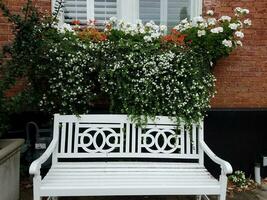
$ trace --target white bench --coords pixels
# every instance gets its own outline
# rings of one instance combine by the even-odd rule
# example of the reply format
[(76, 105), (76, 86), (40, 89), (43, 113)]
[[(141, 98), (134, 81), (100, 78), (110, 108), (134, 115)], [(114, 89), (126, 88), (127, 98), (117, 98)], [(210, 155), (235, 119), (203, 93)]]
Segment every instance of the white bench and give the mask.
[[(32, 163), (30, 167), (30, 174), (33, 174), (34, 200), (39, 200), (43, 197), (51, 197), (55, 199), (60, 196), (117, 196), (122, 195), (126, 196), (131, 195), (196, 195), (200, 200), (202, 195), (218, 195), (218, 200), (225, 200), (226, 196), (227, 176), (225, 175), (232, 172), (232, 168), (229, 163), (217, 157), (209, 148), (205, 143), (203, 139), (203, 124), (198, 125), (193, 125), (191, 133), (185, 130), (183, 125), (177, 127), (175, 122), (166, 117), (157, 117), (155, 121), (149, 121), (147, 125), (142, 128), (131, 122), (126, 115), (83, 115), (79, 116), (71, 115), (60, 115), (56, 114), (54, 117), (53, 140), (43, 155)], [(221, 174), (219, 180), (215, 179), (207, 170), (204, 166), (204, 152), (216, 163), (221, 166)], [(41, 178), (40, 173), (41, 166), (52, 154), (52, 165), (45, 177)]]

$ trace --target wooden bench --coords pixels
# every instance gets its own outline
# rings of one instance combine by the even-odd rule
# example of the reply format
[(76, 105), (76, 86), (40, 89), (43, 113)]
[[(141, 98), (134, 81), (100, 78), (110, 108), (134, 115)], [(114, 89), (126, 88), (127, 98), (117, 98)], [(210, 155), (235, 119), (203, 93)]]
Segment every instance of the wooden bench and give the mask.
[[(131, 195), (196, 195), (200, 200), (202, 195), (218, 195), (218, 200), (225, 200), (226, 196), (227, 176), (225, 175), (232, 172), (232, 168), (229, 163), (217, 157), (209, 148), (205, 143), (203, 139), (203, 124), (197, 125), (193, 125), (191, 133), (185, 130), (183, 125), (177, 127), (175, 122), (167, 117), (157, 117), (155, 121), (149, 121), (147, 125), (142, 128), (131, 122), (126, 115), (83, 115), (79, 116), (71, 115), (54, 115), (53, 140), (43, 155), (32, 163), (30, 167), (30, 174), (33, 174), (34, 200), (39, 200), (43, 197), (51, 197), (55, 199), (60, 196), (117, 196), (122, 195), (126, 196)], [(221, 169), (221, 174), (219, 180), (215, 179), (207, 170), (204, 166), (204, 152), (216, 163), (220, 165)], [(52, 155), (52, 166), (46, 175), (41, 179), (40, 172), (41, 165)]]

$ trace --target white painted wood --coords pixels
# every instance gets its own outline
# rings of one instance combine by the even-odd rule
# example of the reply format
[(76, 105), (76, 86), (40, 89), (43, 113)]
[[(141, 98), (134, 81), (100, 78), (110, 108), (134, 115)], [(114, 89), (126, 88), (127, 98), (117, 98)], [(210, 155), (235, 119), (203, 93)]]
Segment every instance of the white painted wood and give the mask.
[(65, 153), (65, 147), (66, 147), (65, 143), (66, 141), (65, 140), (67, 132), (66, 131), (66, 123), (62, 123), (61, 130), (60, 134), (61, 132), (61, 138), (60, 139), (61, 143), (60, 148), (60, 153)]
[(132, 148), (131, 152), (134, 153), (136, 152), (136, 134), (137, 134), (136, 130), (136, 126), (134, 123), (132, 126), (132, 136), (131, 140), (132, 138), (131, 147), (132, 147), (131, 150)]
[[(193, 125), (191, 133), (185, 130), (184, 123), (179, 126), (179, 134), (176, 133), (177, 129), (177, 125), (174, 119), (162, 116), (158, 116), (154, 121), (149, 120), (147, 126), (139, 127), (130, 121), (126, 115), (83, 115), (79, 116), (69, 115), (55, 115), (54, 120), (54, 136), (52, 141), (48, 148), (40, 158), (33, 162), (30, 168), (30, 173), (34, 175), (34, 200), (38, 200), (42, 197), (47, 196), (55, 197), (60, 196), (101, 196), (124, 195), (218, 195), (221, 200), (225, 200), (227, 179), (226, 174), (231, 172), (232, 169), (230, 164), (219, 158), (208, 148), (203, 139), (203, 124), (198, 125)], [(222, 174), (219, 181), (211, 176), (202, 163), (203, 159), (202, 157), (204, 152), (215, 162), (222, 166)], [(53, 162), (51, 168), (45, 177), (41, 180), (40, 173), (41, 164), (45, 162), (53, 154)], [(105, 158), (107, 161), (91, 162), (79, 160), (79, 162), (68, 162), (58, 159), (71, 159)], [(118, 158), (121, 160), (124, 158), (145, 159), (159, 159), (161, 160), (146, 161), (142, 160), (133, 162), (127, 161), (108, 161), (109, 158)], [(176, 159), (193, 159), (195, 162), (185, 162), (179, 161)], [(196, 144), (198, 142), (198, 152), (193, 148), (191, 153), (191, 146)], [(164, 159), (172, 159), (176, 162), (163, 162)], [(60, 143), (60, 149), (57, 147)]]
[(190, 132), (188, 131), (190, 130), (186, 130), (185, 132), (186, 136), (186, 154), (191, 154), (191, 136), (192, 136)]
[(204, 141), (204, 127), (203, 122), (200, 122), (199, 128), (198, 131), (198, 149), (199, 153), (198, 151), (199, 157), (199, 164), (202, 166), (204, 166), (204, 152), (202, 147), (200, 143), (200, 141)]
[(203, 7), (202, 9), (203, 5), (203, 0), (190, 0), (190, 7), (191, 9), (190, 14), (191, 12), (190, 18), (192, 19), (197, 16), (201, 16), (202, 15)]
[(193, 124), (192, 129), (191, 143), (192, 147), (192, 154), (197, 154), (196, 149), (196, 131), (197, 127), (196, 124)]
[(39, 175), (35, 175), (33, 179), (33, 186), (34, 184), (33, 193), (33, 200), (41, 200), (40, 194), (40, 190), (41, 176)]
[(136, 23), (137, 19), (139, 19), (139, 0), (119, 0), (118, 7), (119, 5), (118, 14), (119, 19), (121, 19), (131, 23)]
[(201, 200), (202, 195), (201, 197), (201, 195), (197, 195), (196, 198), (196, 200)]
[(209, 157), (210, 158), (216, 163), (219, 164), (222, 170), (222, 175), (230, 174), (234, 171), (233, 170), (231, 166), (230, 163), (227, 162), (216, 156), (206, 144), (204, 141), (199, 141), (201, 147), (204, 151)]
[(129, 153), (130, 149), (130, 123), (126, 123), (126, 135), (125, 148), (126, 148), (125, 152), (128, 153)]
[(185, 133), (184, 126), (182, 123), (180, 126), (180, 130), (181, 138), (180, 136), (181, 140), (181, 150), (180, 148), (181, 155), (185, 154), (185, 149), (183, 144), (186, 142), (184, 142), (185, 140)]
[(220, 176), (220, 179), (219, 179), (221, 186), (221, 192), (220, 190), (219, 200), (226, 200), (226, 194), (227, 186), (227, 182), (228, 180), (226, 175), (222, 173)]
[(72, 142), (73, 130), (73, 122), (71, 122), (69, 123), (68, 132), (68, 138), (67, 149), (67, 153), (71, 153)]

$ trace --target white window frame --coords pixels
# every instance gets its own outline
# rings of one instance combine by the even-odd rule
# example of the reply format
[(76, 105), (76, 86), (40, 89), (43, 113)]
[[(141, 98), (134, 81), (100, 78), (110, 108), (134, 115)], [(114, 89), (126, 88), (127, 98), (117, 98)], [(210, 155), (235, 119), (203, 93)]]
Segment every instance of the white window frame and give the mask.
[[(117, 14), (118, 19), (122, 19), (131, 23), (136, 23), (136, 22), (139, 18), (139, 0), (117, 0), (117, 9), (118, 7)], [(203, 0), (190, 0), (190, 17), (191, 19), (197, 16), (198, 16), (202, 15), (202, 6)], [(94, 0), (87, 0), (87, 19), (94, 19)], [(162, 6), (168, 2), (166, 1), (161, 1), (161, 19), (166, 19), (165, 21), (161, 20), (167, 23), (167, 6)], [(52, 12), (54, 12), (55, 0), (51, 0), (52, 8)], [(59, 16), (59, 19), (62, 23), (64, 20), (64, 13), (63, 16)]]

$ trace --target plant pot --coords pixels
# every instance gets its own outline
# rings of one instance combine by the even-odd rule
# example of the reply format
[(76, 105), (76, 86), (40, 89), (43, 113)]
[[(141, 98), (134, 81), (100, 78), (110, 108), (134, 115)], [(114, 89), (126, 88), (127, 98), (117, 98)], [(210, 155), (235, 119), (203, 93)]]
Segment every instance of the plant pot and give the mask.
[(3, 200), (18, 200), (19, 198), (19, 188), (20, 168), (20, 148), (23, 143), (24, 143), (24, 139), (0, 139), (0, 199)]

